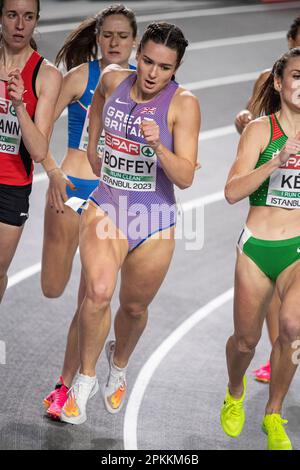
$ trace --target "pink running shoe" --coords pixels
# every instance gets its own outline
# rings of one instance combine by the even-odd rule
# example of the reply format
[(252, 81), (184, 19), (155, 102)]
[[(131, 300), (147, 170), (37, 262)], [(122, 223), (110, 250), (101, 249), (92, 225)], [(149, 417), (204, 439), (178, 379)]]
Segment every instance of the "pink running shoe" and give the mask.
[(65, 386), (64, 382), (62, 377), (60, 377), (61, 385), (58, 387), (53, 391), (45, 398), (44, 403), (45, 404), (47, 399), (48, 401), (52, 400), (47, 410), (47, 413), (52, 419), (59, 420), (61, 415), (61, 411), (68, 397), (67, 393), (68, 393), (69, 388)]
[(260, 366), (260, 368), (256, 370), (253, 371), (253, 374), (255, 378), (255, 380), (266, 383), (268, 383), (270, 382), (271, 372), (270, 361), (269, 361), (264, 365)]
[(44, 407), (47, 409), (48, 409), (54, 400), (56, 392), (56, 389), (54, 390), (48, 395), (44, 398), (43, 403)]

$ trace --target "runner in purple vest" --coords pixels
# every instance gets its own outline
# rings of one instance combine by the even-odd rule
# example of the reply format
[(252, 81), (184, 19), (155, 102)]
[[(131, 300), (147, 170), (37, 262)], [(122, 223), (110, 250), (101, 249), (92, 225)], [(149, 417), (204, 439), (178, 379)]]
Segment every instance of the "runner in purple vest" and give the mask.
[[(94, 173), (101, 176), (101, 185), (91, 195), (81, 218), (80, 239), (80, 252), (86, 284), (86, 295), (79, 312), (79, 346), (81, 363), (80, 372), (62, 412), (61, 419), (72, 424), (82, 424), (86, 419), (86, 403), (97, 391), (99, 387), (96, 375), (96, 364), (110, 330), (111, 320), (110, 302), (115, 289), (118, 274), (121, 269), (120, 304), (115, 320), (116, 341), (108, 341), (105, 348), (109, 366), (109, 374), (103, 389), (104, 404), (110, 413), (118, 413), (123, 406), (126, 393), (126, 370), (129, 359), (146, 326), (149, 306), (159, 289), (168, 270), (173, 253), (176, 218), (174, 184), (183, 190), (192, 184), (196, 165), (200, 119), (199, 101), (188, 91), (180, 87), (174, 79), (188, 43), (179, 27), (166, 23), (151, 23), (142, 38), (137, 55), (137, 72), (109, 67), (104, 72), (95, 92), (91, 108), (88, 151), (88, 157)], [(104, 154), (101, 162), (97, 153), (97, 143), (103, 127), (106, 135)]]

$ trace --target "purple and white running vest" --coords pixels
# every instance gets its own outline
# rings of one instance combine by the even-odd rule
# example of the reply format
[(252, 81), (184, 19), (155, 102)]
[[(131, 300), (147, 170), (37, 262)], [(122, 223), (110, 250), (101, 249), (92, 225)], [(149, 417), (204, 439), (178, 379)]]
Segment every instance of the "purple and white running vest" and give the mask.
[(156, 96), (150, 101), (146, 103), (135, 103), (129, 95), (137, 75), (133, 73), (120, 84), (106, 102), (103, 111), (103, 121), (105, 133), (105, 147), (102, 159), (101, 180), (101, 185), (91, 194), (90, 199), (107, 212), (109, 216), (128, 239), (129, 251), (135, 248), (156, 232), (166, 229), (176, 224), (176, 207), (173, 184), (166, 175), (154, 151), (147, 143), (141, 134), (140, 124), (144, 120), (154, 120), (160, 126), (160, 140), (163, 145), (173, 152), (173, 138), (168, 129), (168, 114), (170, 103), (178, 87), (177, 83), (172, 81)]

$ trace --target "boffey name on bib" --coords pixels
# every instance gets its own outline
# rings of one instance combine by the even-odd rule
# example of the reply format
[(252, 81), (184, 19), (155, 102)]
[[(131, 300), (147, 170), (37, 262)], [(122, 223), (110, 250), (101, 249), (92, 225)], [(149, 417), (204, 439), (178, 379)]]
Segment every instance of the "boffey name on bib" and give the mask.
[(104, 154), (102, 158), (101, 179), (104, 183), (111, 187), (132, 191), (155, 191), (156, 187), (157, 156), (154, 151), (150, 146), (127, 139), (109, 133), (105, 133), (105, 143)]
[(18, 155), (19, 153), (21, 138), (21, 132), (19, 122), (14, 108), (10, 100), (0, 97), (0, 152), (9, 154)]
[(271, 206), (287, 208), (293, 208), (300, 209), (300, 155), (296, 155), (289, 158), (289, 160), (275, 171), (270, 178), (267, 199), (267, 205)]
[[(84, 124), (82, 131), (79, 147), (79, 150), (85, 151), (86, 152), (87, 150), (89, 138), (89, 118), (90, 110), (91, 106), (88, 106), (88, 107)], [(103, 131), (98, 142), (97, 147), (97, 151), (101, 156), (103, 155), (105, 139), (105, 135), (104, 131)]]

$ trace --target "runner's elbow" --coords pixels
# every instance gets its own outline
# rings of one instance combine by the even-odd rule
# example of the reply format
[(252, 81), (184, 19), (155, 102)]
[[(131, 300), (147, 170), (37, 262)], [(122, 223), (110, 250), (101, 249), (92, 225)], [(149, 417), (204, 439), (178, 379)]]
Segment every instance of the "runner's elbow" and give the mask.
[(239, 200), (234, 193), (234, 192), (232, 189), (231, 185), (226, 185), (225, 187), (224, 194), (225, 198), (228, 203), (232, 205), (239, 201)]
[(193, 182), (193, 178), (189, 178), (191, 179), (187, 179), (179, 181), (176, 183), (177, 187), (182, 190), (187, 189), (191, 186)]
[(41, 163), (47, 158), (48, 148), (48, 146), (45, 150), (38, 153), (31, 153), (31, 159), (36, 163)]

